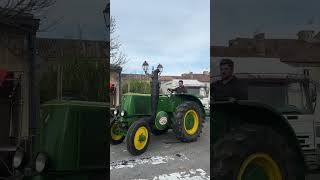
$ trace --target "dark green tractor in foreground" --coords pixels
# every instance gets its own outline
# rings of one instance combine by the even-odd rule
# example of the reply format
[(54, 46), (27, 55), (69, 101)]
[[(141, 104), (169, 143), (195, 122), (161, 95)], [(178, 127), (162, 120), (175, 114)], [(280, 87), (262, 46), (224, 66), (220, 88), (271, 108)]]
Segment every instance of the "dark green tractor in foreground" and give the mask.
[(37, 125), (37, 135), (33, 144), (33, 152), (28, 152), (28, 149), (22, 148), (18, 148), (14, 156), (12, 161), (14, 169), (14, 179), (33, 179), (44, 180), (48, 179), (79, 180), (101, 180), (106, 178), (106, 169), (107, 145), (105, 137), (106, 133), (105, 126), (107, 115), (107, 104), (105, 103), (78, 101), (53, 101), (43, 104), (41, 108), (41, 114), (40, 121)]
[(320, 106), (319, 91), (316, 84), (307, 76), (301, 75), (279, 74), (246, 74), (248, 75), (238, 76), (239, 81), (242, 80), (248, 84), (248, 100), (238, 100), (232, 99), (214, 102), (211, 107), (212, 129), (211, 139), (213, 152), (211, 153), (213, 173), (214, 180), (304, 180), (306, 172), (310, 170), (319, 172), (320, 166), (319, 160), (320, 140), (320, 125), (319, 120)]
[(121, 108), (114, 110), (114, 117), (110, 122), (111, 133), (110, 138), (111, 144), (120, 144), (126, 137), (127, 149), (133, 155), (139, 155), (145, 152), (151, 139), (151, 132), (155, 135), (159, 135), (166, 132), (168, 129), (172, 129), (178, 139), (183, 142), (189, 142), (196, 141), (201, 133), (205, 117), (205, 111), (203, 106), (199, 99), (193, 95), (183, 94), (179, 94), (159, 95), (159, 85), (158, 76), (159, 70), (157, 69), (153, 72), (151, 94), (139, 94), (129, 93), (124, 95), (123, 98)]

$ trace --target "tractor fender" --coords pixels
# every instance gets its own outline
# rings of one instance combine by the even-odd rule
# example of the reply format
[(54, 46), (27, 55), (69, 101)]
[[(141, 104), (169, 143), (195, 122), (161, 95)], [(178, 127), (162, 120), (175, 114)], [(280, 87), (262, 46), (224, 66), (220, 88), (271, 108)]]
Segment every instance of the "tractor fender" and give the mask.
[[(269, 126), (282, 136), (287, 139), (289, 144), (299, 155), (300, 162), (305, 165), (305, 161), (304, 157), (303, 152), (300, 145), (295, 133), (293, 129), (285, 117), (281, 113), (277, 111), (272, 107), (268, 105), (256, 102), (246, 101), (234, 101), (232, 102), (228, 101), (223, 102), (219, 102), (213, 103), (212, 110), (212, 117), (213, 123), (211, 123), (213, 127), (213, 143), (215, 143), (217, 139), (221, 138), (225, 132), (242, 124), (253, 124), (265, 126)], [(217, 120), (221, 118), (223, 120)]]
[(199, 98), (196, 97), (196, 96), (188, 94), (178, 94), (175, 96), (179, 96), (183, 99), (183, 103), (185, 101), (192, 101), (198, 104), (201, 109), (202, 112), (205, 118), (206, 113), (205, 115), (205, 110), (203, 105)]

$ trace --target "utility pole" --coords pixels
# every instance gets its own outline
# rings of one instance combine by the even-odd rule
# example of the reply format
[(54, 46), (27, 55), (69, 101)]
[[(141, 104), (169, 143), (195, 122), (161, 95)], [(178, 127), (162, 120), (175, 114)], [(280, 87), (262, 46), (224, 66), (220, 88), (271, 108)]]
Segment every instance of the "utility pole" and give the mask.
[(63, 68), (60, 63), (59, 65), (58, 63), (57, 68), (57, 99), (60, 100), (62, 99), (62, 80), (63, 72)]

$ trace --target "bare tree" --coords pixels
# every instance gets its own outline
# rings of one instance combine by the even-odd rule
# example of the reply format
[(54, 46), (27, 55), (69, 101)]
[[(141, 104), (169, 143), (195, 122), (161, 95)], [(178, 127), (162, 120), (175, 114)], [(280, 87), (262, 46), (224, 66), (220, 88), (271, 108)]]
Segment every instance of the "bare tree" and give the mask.
[[(46, 10), (53, 5), (56, 1), (57, 0), (0, 0), (0, 21), (3, 23), (16, 25), (14, 20), (18, 17), (25, 17), (29, 16), (31, 17), (33, 16), (39, 19), (40, 19), (40, 25), (43, 25), (43, 20), (46, 20)], [(44, 26), (44, 30), (46, 30), (50, 29), (58, 23), (58, 21), (54, 21), (47, 24), (45, 28)], [(39, 31), (43, 31), (43, 30), (39, 30)]]
[(123, 52), (121, 51), (121, 47), (122, 45), (120, 41), (119, 42), (119, 37), (116, 33), (117, 28), (116, 21), (113, 17), (111, 17), (110, 26), (110, 54), (111, 64), (112, 64), (120, 66), (124, 66), (128, 61), (127, 55)]
[(51, 6), (55, 3), (55, 0), (0, 0), (0, 13), (1, 15), (6, 17), (9, 18), (15, 17), (21, 14), (35, 14), (35, 13), (43, 10), (50, 7)]

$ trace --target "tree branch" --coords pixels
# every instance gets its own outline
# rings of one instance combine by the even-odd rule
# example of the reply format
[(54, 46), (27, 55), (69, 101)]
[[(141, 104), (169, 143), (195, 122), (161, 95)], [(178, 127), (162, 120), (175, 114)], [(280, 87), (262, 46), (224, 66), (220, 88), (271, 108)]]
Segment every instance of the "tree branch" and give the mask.
[(117, 65), (119, 66), (123, 66), (128, 63), (129, 59), (128, 61), (127, 55), (123, 52), (121, 50), (122, 43), (119, 41), (119, 37), (116, 33), (117, 28), (116, 21), (113, 17), (111, 17), (110, 22), (110, 59), (111, 64)]

